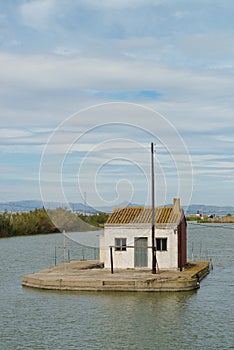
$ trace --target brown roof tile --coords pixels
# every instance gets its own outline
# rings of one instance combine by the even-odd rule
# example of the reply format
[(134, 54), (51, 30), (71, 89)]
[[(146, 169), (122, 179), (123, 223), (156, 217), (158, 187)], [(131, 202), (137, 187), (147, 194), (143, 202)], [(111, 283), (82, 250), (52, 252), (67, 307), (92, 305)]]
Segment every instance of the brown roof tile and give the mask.
[[(126, 207), (122, 208), (117, 208), (113, 211), (108, 220), (106, 224), (142, 224), (142, 223), (146, 224), (150, 224), (152, 221), (152, 209), (145, 207)], [(166, 207), (159, 207), (155, 208), (155, 224), (174, 224), (180, 221), (182, 214), (183, 210), (175, 211), (173, 206)]]

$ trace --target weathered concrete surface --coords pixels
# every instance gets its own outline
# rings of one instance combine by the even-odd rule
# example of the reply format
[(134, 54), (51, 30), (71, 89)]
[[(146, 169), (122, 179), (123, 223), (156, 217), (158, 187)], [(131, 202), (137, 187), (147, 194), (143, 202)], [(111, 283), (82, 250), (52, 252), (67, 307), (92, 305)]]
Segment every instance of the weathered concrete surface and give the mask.
[(160, 271), (154, 276), (150, 270), (128, 269), (115, 270), (113, 275), (109, 270), (102, 268), (99, 261), (76, 261), (49, 268), (33, 274), (23, 276), (22, 281), (23, 286), (45, 289), (77, 291), (165, 291), (187, 291), (199, 288), (201, 279), (205, 277), (209, 272), (209, 262), (190, 262), (184, 271)]

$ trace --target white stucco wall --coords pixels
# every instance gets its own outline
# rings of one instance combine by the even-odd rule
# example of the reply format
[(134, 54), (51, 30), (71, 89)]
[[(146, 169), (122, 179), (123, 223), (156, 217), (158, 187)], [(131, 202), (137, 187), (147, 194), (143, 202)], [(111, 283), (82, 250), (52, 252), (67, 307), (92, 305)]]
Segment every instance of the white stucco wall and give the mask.
[(155, 238), (167, 238), (167, 251), (157, 251), (156, 254), (157, 260), (159, 267), (159, 269), (177, 269), (178, 267), (178, 248), (177, 229), (175, 232), (174, 229), (156, 229), (155, 236)]
[[(105, 268), (111, 268), (110, 257), (110, 246), (115, 246), (115, 238), (127, 238), (126, 246), (134, 246), (135, 238), (144, 237), (148, 237), (148, 246), (151, 247), (151, 225), (107, 225), (104, 230), (104, 235), (100, 239), (100, 260), (104, 262)], [(175, 233), (174, 229), (160, 229), (156, 228), (155, 233), (155, 238), (167, 238), (167, 251), (157, 251), (156, 256), (159, 269), (176, 269), (178, 266), (178, 254), (177, 233)], [(114, 268), (134, 268), (134, 248), (129, 248), (125, 251), (116, 251), (113, 247), (113, 262)], [(148, 248), (148, 268), (151, 268), (152, 262), (152, 257), (151, 248)]]
[(105, 260), (105, 256), (104, 241), (104, 234), (100, 235), (99, 236), (99, 247), (100, 245), (99, 256), (100, 262), (103, 262), (104, 264)]

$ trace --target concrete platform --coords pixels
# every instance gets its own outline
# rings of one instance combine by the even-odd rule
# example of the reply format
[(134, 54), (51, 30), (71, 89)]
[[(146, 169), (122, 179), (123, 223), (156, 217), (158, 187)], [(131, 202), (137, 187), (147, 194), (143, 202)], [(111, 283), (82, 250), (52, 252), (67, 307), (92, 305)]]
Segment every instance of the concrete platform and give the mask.
[(120, 270), (115, 270), (113, 275), (109, 270), (102, 268), (99, 261), (75, 261), (69, 263), (63, 264), (40, 271), (36, 273), (23, 276), (22, 281), (23, 286), (43, 289), (54, 290), (81, 291), (166, 291), (187, 291), (196, 289), (200, 287), (200, 282), (209, 272), (209, 262), (194, 262), (190, 261), (184, 271), (160, 271), (154, 276), (149, 269), (145, 270), (132, 269)]

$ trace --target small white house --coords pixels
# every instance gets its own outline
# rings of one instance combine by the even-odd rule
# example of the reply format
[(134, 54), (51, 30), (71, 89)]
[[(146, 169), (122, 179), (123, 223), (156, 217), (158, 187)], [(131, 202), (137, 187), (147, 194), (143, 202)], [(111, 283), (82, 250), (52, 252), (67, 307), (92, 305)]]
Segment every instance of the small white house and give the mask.
[[(100, 236), (100, 261), (104, 262), (104, 268), (111, 268), (111, 259), (110, 248), (112, 248), (113, 267), (118, 269), (135, 268), (151, 268), (152, 264), (152, 208), (144, 207), (126, 207), (122, 208), (117, 208), (113, 211), (104, 227), (104, 234)], [(186, 221), (183, 209), (181, 208), (179, 199), (174, 199), (174, 206), (159, 207), (155, 208), (155, 244), (156, 250), (157, 268), (162, 269), (181, 269), (187, 263), (186, 248)]]

